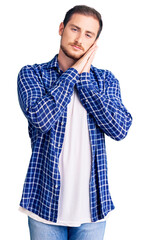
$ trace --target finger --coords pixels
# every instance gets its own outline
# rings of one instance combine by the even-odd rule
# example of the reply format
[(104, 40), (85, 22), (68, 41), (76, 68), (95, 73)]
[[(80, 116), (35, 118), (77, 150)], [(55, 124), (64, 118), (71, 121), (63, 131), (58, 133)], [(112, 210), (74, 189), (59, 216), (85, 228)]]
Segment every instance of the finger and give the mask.
[(97, 45), (99, 40), (97, 39), (96, 38), (95, 43), (97, 47), (99, 45)]
[(88, 59), (87, 61), (89, 65), (90, 64), (91, 64), (93, 60), (96, 53), (96, 49), (97, 50), (96, 48), (91, 54)]
[(88, 60), (90, 56), (91, 56), (93, 52), (97, 50), (97, 46), (95, 45), (91, 47), (86, 53), (83, 57), (87, 60)]
[(86, 62), (86, 63), (82, 71), (83, 72), (89, 72), (90, 70), (91, 65), (95, 55), (96, 51), (93, 51), (92, 54), (91, 54)]
[(96, 47), (97, 45), (98, 40), (95, 40), (95, 41), (91, 47), (92, 48)]
[(90, 54), (88, 56), (88, 60), (92, 58), (95, 54), (97, 50), (98, 47), (96, 45), (92, 50), (91, 48)]

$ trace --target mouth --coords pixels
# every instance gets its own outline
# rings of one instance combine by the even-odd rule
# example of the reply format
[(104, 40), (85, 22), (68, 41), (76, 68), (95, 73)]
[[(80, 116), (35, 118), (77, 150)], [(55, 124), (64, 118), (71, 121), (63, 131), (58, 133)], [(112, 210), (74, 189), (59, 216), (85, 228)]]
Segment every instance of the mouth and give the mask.
[(80, 46), (72, 44), (71, 47), (72, 45), (73, 49), (78, 50), (82, 50), (83, 52), (83, 48)]

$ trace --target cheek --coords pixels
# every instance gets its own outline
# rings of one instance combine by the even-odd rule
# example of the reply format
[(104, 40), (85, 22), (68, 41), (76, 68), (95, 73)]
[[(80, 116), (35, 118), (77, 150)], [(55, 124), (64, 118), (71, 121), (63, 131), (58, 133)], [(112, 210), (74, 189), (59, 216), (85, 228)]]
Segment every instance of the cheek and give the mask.
[(91, 42), (89, 43), (84, 46), (86, 52), (94, 43), (95, 42)]
[(71, 38), (70, 38), (69, 34), (65, 33), (63, 36), (62, 40), (64, 43), (68, 43), (71, 42)]
[(67, 42), (67, 36), (66, 38), (64, 34), (61, 39), (61, 43), (64, 44), (68, 43)]

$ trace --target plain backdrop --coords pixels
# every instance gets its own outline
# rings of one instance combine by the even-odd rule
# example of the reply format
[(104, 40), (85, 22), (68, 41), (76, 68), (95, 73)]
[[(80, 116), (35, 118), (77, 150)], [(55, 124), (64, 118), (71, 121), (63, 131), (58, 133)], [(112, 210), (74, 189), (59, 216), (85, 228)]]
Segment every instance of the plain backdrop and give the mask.
[(29, 240), (29, 235), (26, 215), (22, 214), (18, 210), (20, 200), (24, 181), (31, 153), (30, 142), (28, 135), (28, 126), (27, 121), (21, 111), (18, 103), (17, 90), (17, 76), (20, 69), (27, 64), (41, 63), (50, 61), (59, 50), (60, 37), (58, 34), (58, 28), (60, 23), (63, 19), (66, 11), (75, 5), (81, 4), (85, 4), (95, 8), (102, 14), (103, 20), (103, 29), (98, 44), (98, 50), (93, 63), (96, 67), (110, 70), (119, 79), (121, 88), (123, 103), (131, 113), (133, 117), (133, 124), (126, 138), (118, 143), (106, 136), (108, 161), (108, 167), (110, 190), (116, 209), (111, 213), (107, 222), (107, 226), (104, 240), (149, 240), (148, 226), (149, 204), (149, 179), (148, 174), (149, 168), (148, 139), (149, 129), (148, 125), (149, 117), (149, 103), (148, 84), (149, 78), (148, 74), (149, 66), (149, 26), (148, 3), (144, 0), (127, 0), (123, 1), (117, 0), (91, 0), (79, 1), (75, 0), (69, 1), (65, 0), (61, 1), (56, 0), (52, 1), (48, 0), (7, 0), (0, 3), (0, 79), (0, 122), (1, 146), (0, 183), (0, 216), (1, 220), (0, 231), (0, 238), (4, 240), (12, 239), (19, 240)]

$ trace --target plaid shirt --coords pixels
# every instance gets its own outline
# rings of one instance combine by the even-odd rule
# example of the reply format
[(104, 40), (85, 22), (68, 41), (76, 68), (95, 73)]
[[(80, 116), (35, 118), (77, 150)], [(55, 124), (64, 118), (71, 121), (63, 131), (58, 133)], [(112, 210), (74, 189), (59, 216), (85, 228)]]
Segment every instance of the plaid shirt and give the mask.
[(126, 135), (133, 119), (122, 103), (118, 81), (110, 71), (106, 70), (101, 70), (91, 66), (90, 73), (85, 72), (78, 74), (77, 70), (73, 68), (69, 68), (66, 72), (62, 72), (59, 67), (56, 55), (50, 62), (41, 64), (29, 65), (22, 68), (19, 73), (18, 78), (18, 92), (19, 102), (22, 110), (28, 120), (29, 127), (28, 127), (31, 140), (32, 153), (24, 185), (20, 206), (28, 210), (49, 221), (56, 222), (58, 215), (58, 205), (61, 181), (60, 180), (60, 174), (58, 166), (59, 162), (59, 157), (62, 149), (67, 119), (67, 106), (71, 100), (74, 88), (76, 86), (82, 104), (87, 112), (87, 117), (90, 139), (92, 155), (91, 175), (89, 187), (90, 191), (90, 202), (91, 220), (94, 222), (105, 217), (114, 207), (109, 191), (107, 173), (107, 161), (105, 143), (105, 134), (116, 140), (122, 140)]

